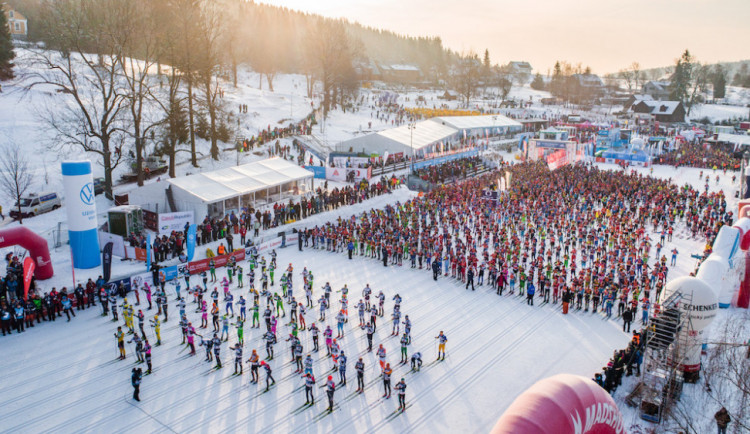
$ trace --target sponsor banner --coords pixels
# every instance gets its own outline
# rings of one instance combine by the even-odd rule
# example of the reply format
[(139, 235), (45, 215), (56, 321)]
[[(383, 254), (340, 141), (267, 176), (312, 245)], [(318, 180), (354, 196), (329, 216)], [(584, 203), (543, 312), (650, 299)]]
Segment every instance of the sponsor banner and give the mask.
[(193, 259), (195, 251), (196, 243), (196, 239), (197, 227), (195, 224), (191, 224), (188, 230), (187, 237), (187, 260), (189, 261)]
[(338, 156), (332, 158), (334, 166), (341, 168), (347, 168), (347, 163), (350, 168), (357, 168), (361, 166), (364, 167), (369, 163), (369, 158), (365, 157), (350, 157)]
[(105, 232), (101, 231), (98, 231), (99, 242), (100, 246), (104, 246), (111, 242), (112, 248), (111, 254), (115, 256), (122, 257), (128, 257), (125, 249), (126, 245), (124, 238), (118, 235)]
[(567, 144), (567, 142), (550, 141), (544, 141), (536, 140), (534, 144), (535, 144), (535, 146), (539, 148), (554, 149), (565, 149)]
[(286, 237), (286, 243), (287, 245), (291, 245), (293, 243), (297, 243), (297, 242), (299, 238), (299, 233), (292, 233)]
[(362, 179), (370, 179), (372, 174), (372, 168), (370, 167), (366, 169), (356, 168), (341, 168), (335, 167), (333, 168), (326, 168), (326, 179), (336, 181), (348, 182), (346, 181), (358, 181)]
[(106, 283), (105, 287), (108, 293), (112, 294), (116, 294), (119, 286), (122, 282), (126, 293), (131, 290), (131, 277), (126, 278), (120, 279)]
[(315, 180), (316, 179), (325, 179), (326, 177), (326, 167), (320, 166), (304, 166), (305, 169), (309, 171), (313, 172)]
[(418, 169), (434, 165), (443, 164), (450, 161), (457, 159), (470, 157), (478, 155), (479, 151), (475, 149), (471, 150), (448, 155), (435, 158), (414, 163), (414, 169)]
[(596, 156), (595, 161), (599, 163), (604, 163), (606, 161), (605, 158), (601, 157), (597, 157)]
[(213, 259), (216, 269), (226, 265), (230, 256), (234, 256), (237, 262), (244, 260), (247, 252), (243, 249), (238, 249), (227, 255), (221, 255), (196, 261), (189, 262), (186, 269), (182, 266), (174, 266), (174, 272), (175, 278), (180, 272), (184, 273), (186, 271), (192, 274), (200, 273), (209, 269), (210, 260)]
[(162, 235), (168, 235), (173, 231), (184, 232), (186, 224), (190, 225), (194, 223), (194, 211), (184, 211), (186, 212), (166, 213), (162, 213), (158, 214), (158, 233)]
[(36, 264), (32, 258), (27, 256), (24, 260), (23, 265), (23, 274), (24, 296), (24, 300), (28, 300), (28, 293), (33, 275), (36, 267)]
[(152, 284), (152, 273), (140, 273), (130, 277), (130, 282), (131, 288), (142, 288), (146, 282), (147, 283)]

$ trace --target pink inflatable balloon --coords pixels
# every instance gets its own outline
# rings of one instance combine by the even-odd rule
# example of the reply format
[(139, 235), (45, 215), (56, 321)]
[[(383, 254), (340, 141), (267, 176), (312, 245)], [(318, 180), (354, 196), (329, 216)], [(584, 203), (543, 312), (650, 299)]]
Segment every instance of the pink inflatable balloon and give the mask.
[(579, 376), (567, 374), (560, 374), (539, 381), (519, 396), (504, 413), (492, 430), (491, 434), (582, 434), (586, 433), (599, 434), (621, 434), (625, 432), (621, 413), (610, 395), (592, 380)]

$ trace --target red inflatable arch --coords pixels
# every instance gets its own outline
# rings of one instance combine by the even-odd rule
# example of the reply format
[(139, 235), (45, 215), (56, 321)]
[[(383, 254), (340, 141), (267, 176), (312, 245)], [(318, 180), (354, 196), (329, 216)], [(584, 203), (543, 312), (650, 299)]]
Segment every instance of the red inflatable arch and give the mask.
[(0, 248), (6, 247), (14, 245), (18, 245), (28, 250), (31, 258), (33, 259), (36, 265), (35, 272), (35, 276), (37, 280), (44, 280), (53, 277), (53, 269), (47, 243), (45, 239), (24, 227), (14, 227), (16, 228), (7, 229), (0, 231)]
[(517, 398), (505, 412), (492, 430), (491, 434), (531, 433), (540, 434), (625, 434), (622, 416), (610, 395), (592, 380), (579, 376), (567, 374), (560, 374), (537, 382)]

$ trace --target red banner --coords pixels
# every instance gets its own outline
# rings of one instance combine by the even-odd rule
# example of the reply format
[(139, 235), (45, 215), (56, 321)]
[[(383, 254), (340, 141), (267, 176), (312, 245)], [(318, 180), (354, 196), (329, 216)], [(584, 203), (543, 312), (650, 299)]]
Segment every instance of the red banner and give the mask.
[(36, 265), (34, 261), (31, 257), (27, 257), (24, 259), (23, 272), (24, 296), (24, 300), (28, 300), (28, 293), (30, 285), (34, 272)]
[(234, 256), (236, 261), (241, 261), (245, 259), (245, 249), (237, 249), (230, 254), (217, 256), (196, 261), (192, 261), (188, 263), (188, 272), (191, 274), (197, 274), (208, 270), (210, 261), (212, 259), (214, 260), (214, 264), (216, 268), (222, 267), (226, 265), (230, 256)]

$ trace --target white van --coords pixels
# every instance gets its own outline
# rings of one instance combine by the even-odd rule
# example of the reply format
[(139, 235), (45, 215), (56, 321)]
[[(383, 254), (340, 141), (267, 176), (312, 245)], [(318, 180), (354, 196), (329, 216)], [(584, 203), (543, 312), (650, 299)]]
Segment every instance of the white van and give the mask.
[[(30, 217), (56, 209), (61, 206), (61, 200), (57, 193), (53, 192), (45, 192), (40, 194), (30, 194), (20, 199), (20, 209), (21, 217)], [(16, 219), (18, 218), (19, 210), (18, 204), (16, 204), (10, 212), (10, 217)]]

